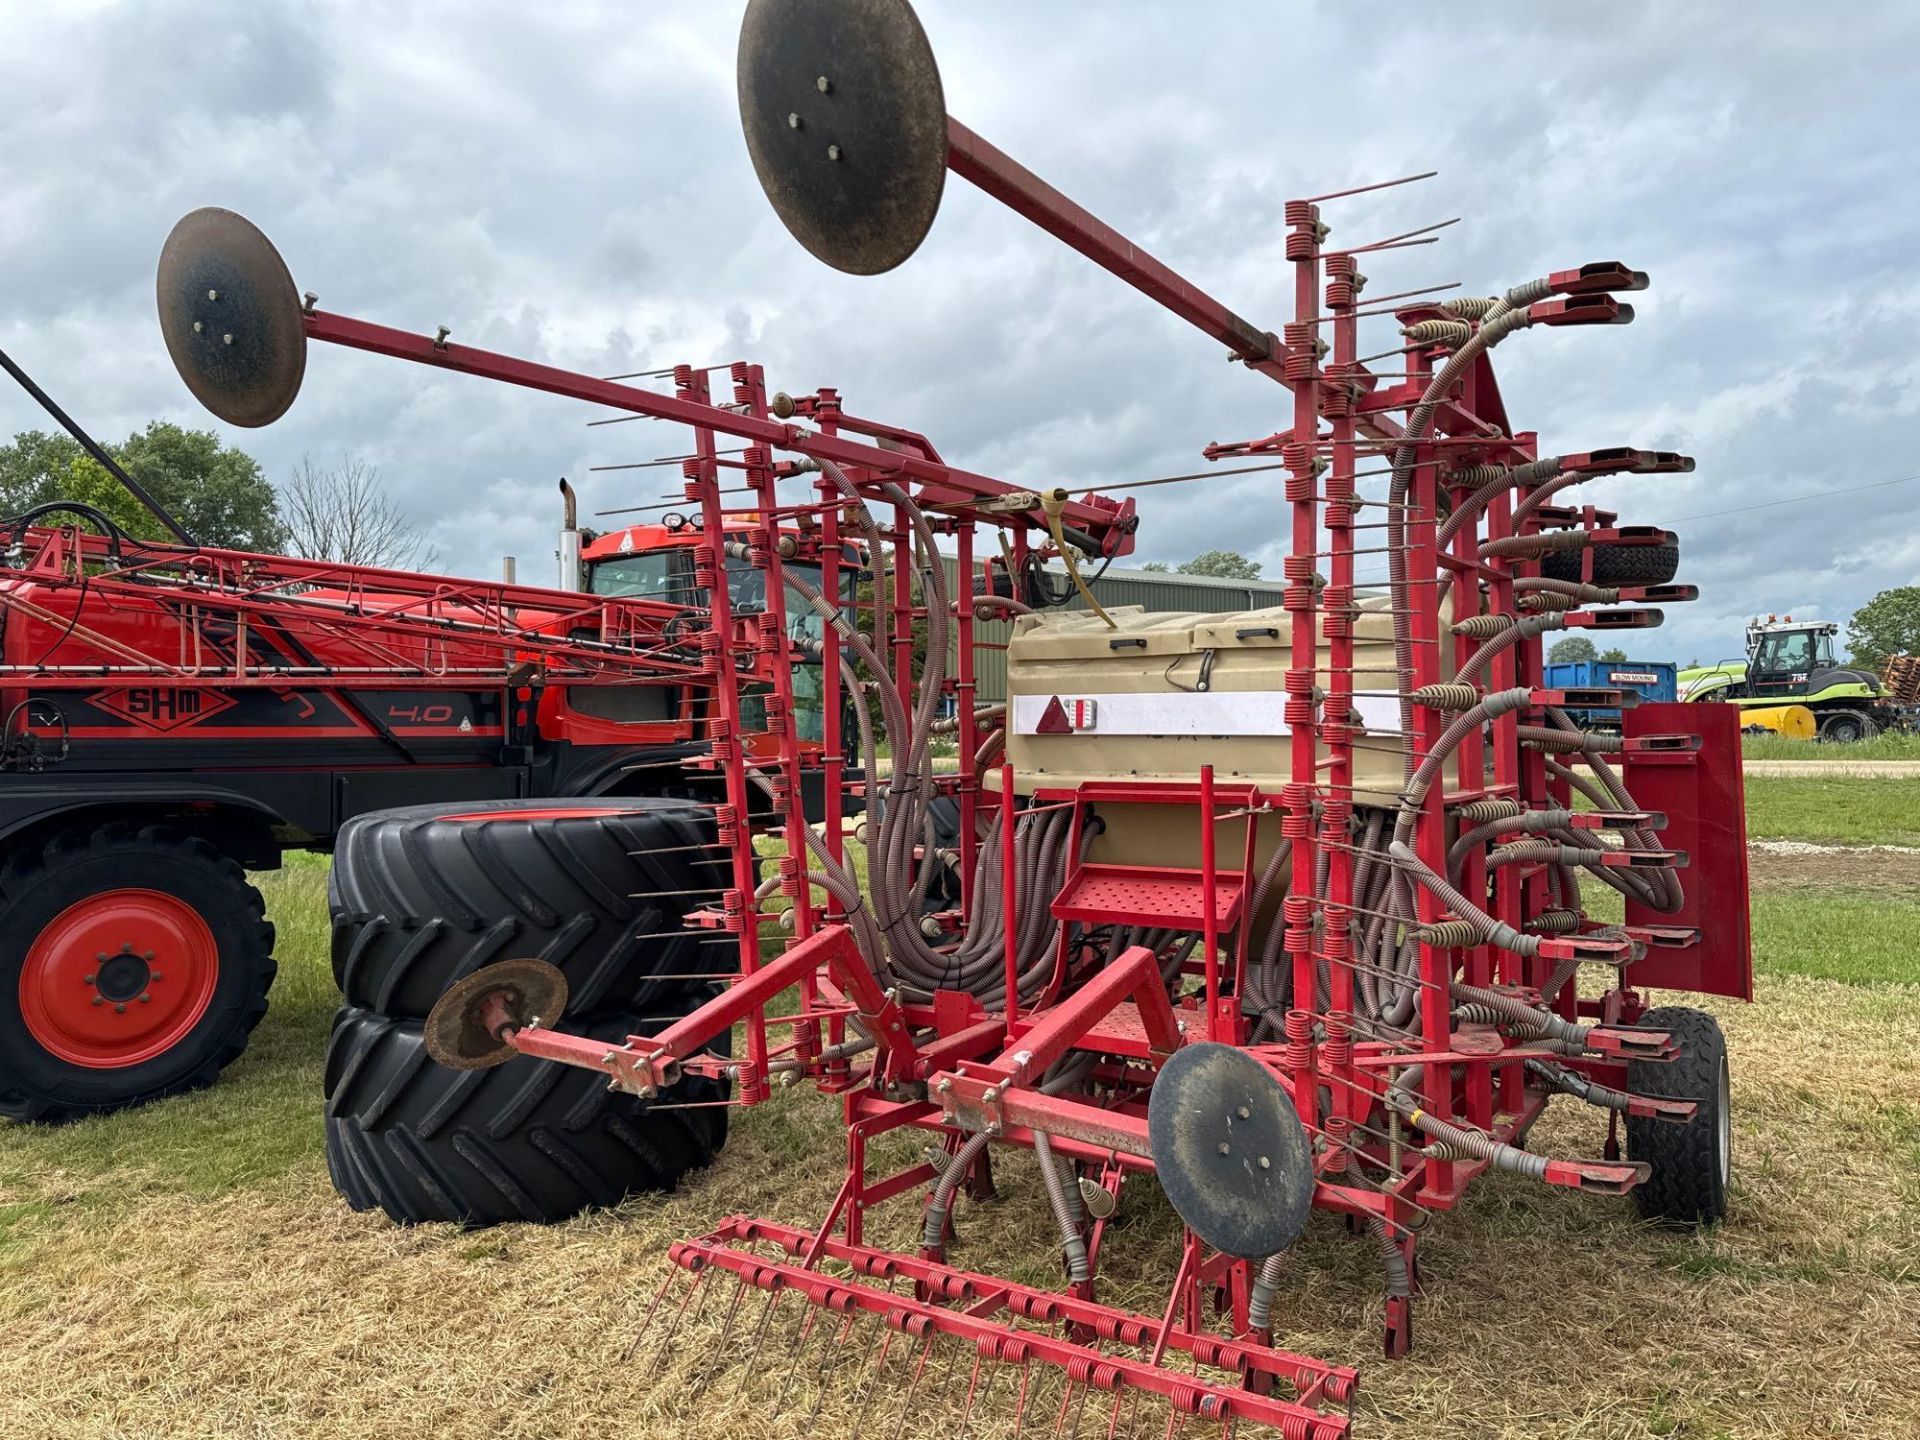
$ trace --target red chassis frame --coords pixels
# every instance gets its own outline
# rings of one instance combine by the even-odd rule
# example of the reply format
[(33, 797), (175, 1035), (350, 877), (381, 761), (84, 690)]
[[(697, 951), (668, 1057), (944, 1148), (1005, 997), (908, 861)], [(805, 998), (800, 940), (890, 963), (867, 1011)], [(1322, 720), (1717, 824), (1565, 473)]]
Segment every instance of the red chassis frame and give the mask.
[[(1289, 1435), (1345, 1435), (1353, 1372), (1279, 1351), (1252, 1318), (1255, 1265), (1207, 1251), (1190, 1231), (1165, 1313), (1156, 1320), (1098, 1307), (1091, 1277), (1056, 1295), (946, 1266), (944, 1217), (918, 1258), (866, 1248), (862, 1228), (870, 1208), (942, 1178), (936, 1162), (869, 1177), (867, 1143), (901, 1126), (942, 1134), (950, 1158), (975, 1134), (1020, 1146), (1040, 1135), (1115, 1198), (1128, 1174), (1152, 1170), (1144, 1103), (1160, 1059), (1198, 1038), (1248, 1046), (1245, 929), (1224, 953), (1252, 867), (1254, 824), (1275, 815), (1292, 844), (1292, 891), (1282, 910), (1297, 996), (1312, 996), (1324, 967), (1330, 1002), (1288, 1012), (1283, 1043), (1249, 1047), (1285, 1087), (1316, 1148), (1315, 1205), (1381, 1226), (1410, 1273), (1422, 1215), (1452, 1206), (1490, 1161), (1420, 1142), (1387, 1101), (1396, 1073), (1419, 1067), (1418, 1117), (1472, 1131), (1494, 1146), (1519, 1146), (1550, 1095), (1527, 1078), (1532, 1060), (1623, 1090), (1628, 1060), (1671, 1058), (1670, 1037), (1635, 1027), (1642, 976), (1712, 994), (1748, 992), (1746, 906), (1740, 821), (1695, 827), (1690, 865), (1713, 903), (1681, 918), (1630, 914), (1625, 928), (1602, 926), (1559, 893), (1546, 860), (1489, 866), (1484, 846), (1467, 855), (1460, 887), (1514, 933), (1556, 921), (1531, 954), (1459, 939), (1458, 918), (1427, 888), (1420, 891), (1419, 1005), (1408, 1033), (1385, 1034), (1357, 1019), (1354, 866), (1356, 558), (1365, 554), (1361, 463), (1397, 452), (1410, 475), (1395, 610), (1406, 621), (1415, 754), (1434, 754), (1450, 722), (1449, 681), (1482, 652), (1485, 692), (1521, 692), (1524, 701), (1465, 736), (1420, 805), (1412, 850), (1443, 875), (1461, 806), (1508, 801), (1516, 814), (1569, 799), (1530, 729), (1561, 704), (1631, 705), (1619, 691), (1574, 697), (1542, 688), (1540, 639), (1492, 645), (1496, 630), (1438, 626), (1440, 611), (1512, 621), (1528, 613), (1516, 586), (1561, 542), (1655, 543), (1596, 514), (1517, 506), (1507, 488), (1482, 497), (1485, 472), (1539, 461), (1535, 436), (1513, 430), (1485, 357), (1455, 376), (1447, 365), (1473, 327), (1436, 304), (1402, 306), (1406, 371), (1379, 378), (1357, 360), (1362, 257), (1406, 241), (1330, 250), (1317, 201), (1286, 206), (1287, 255), (1295, 270), (1294, 318), (1279, 338), (1244, 321), (955, 123), (949, 165), (1292, 390), (1292, 423), (1273, 436), (1209, 449), (1209, 456), (1271, 451), (1281, 457), (1293, 548), (1284, 568), (1291, 654), (1285, 709), (1291, 776), (1280, 788), (1217, 781), (1210, 766), (1185, 783), (1035, 788), (1031, 804), (1095, 808), (1104, 803), (1167, 803), (1192, 810), (1203, 856), (1198, 871), (1105, 867), (1146, 915), (1202, 935), (1189, 992), (1172, 1002), (1144, 948), (1090, 968), (1066, 944), (1040, 1002), (989, 1013), (959, 990), (904, 1004), (865, 965), (842, 918), (817, 910), (797, 859), (779, 865), (797, 936), (779, 958), (764, 961), (754, 853), (736, 675), (719, 673), (713, 762), (728, 778), (718, 829), (733, 858), (733, 886), (703, 920), (738, 937), (740, 977), (725, 994), (661, 1034), (611, 1047), (535, 1026), (509, 1033), (518, 1051), (601, 1071), (617, 1087), (648, 1096), (689, 1070), (737, 1078), (741, 1104), (759, 1103), (775, 1074), (810, 1077), (844, 1101), (849, 1172), (820, 1226), (810, 1231), (740, 1219), (672, 1253), (698, 1283), (719, 1272), (920, 1338), (953, 1335), (994, 1359), (1056, 1363), (1087, 1389), (1154, 1391), (1176, 1412), (1273, 1424)], [(846, 499), (823, 479), (807, 502), (783, 501), (776, 484), (801, 472), (774, 451), (841, 466), (864, 501), (895, 516), (889, 538), (904, 549), (910, 532), (892, 483), (904, 483), (958, 548), (964, 620), (978, 526), (1002, 529), (1014, 561), (1043, 545), (1040, 497), (943, 463), (925, 443), (844, 415), (832, 390), (793, 403), (813, 427), (776, 420), (758, 366), (730, 366), (731, 396), (715, 400), (706, 370), (676, 366), (668, 396), (318, 312), (308, 314), (310, 337), (691, 425), (686, 500), (699, 514), (716, 627), (727, 633), (720, 547), (744, 520), (760, 529), (747, 551), (769, 580), (756, 643), (775, 656), (786, 646), (779, 528), (818, 530), (827, 557), (837, 552)], [(1650, 709), (1627, 730), (1628, 777), (1677, 807), (1738, 795), (1737, 736), (1703, 707)], [(1518, 305), (1529, 325), (1619, 323), (1632, 313), (1604, 291), (1644, 280), (1606, 264), (1548, 275)], [(1455, 1019), (1450, 990), (1460, 982), (1591, 1026), (1577, 1056)], [(764, 768), (790, 857), (804, 853), (789, 694), (769, 708), (782, 753)], [(961, 876), (971, 878), (985, 806), (1016, 812), (1016, 776), (1003, 772), (996, 797), (967, 769), (938, 783), (961, 801)], [(1050, 1060), (1074, 1048), (1098, 1053), (1109, 1104), (1041, 1093), (1035, 1082)], [(1093, 498), (1066, 504), (1062, 518), (1104, 555), (1126, 551), (1132, 507)], [(1611, 1160), (1545, 1162), (1546, 1182), (1612, 1194), (1632, 1187), (1645, 1167)], [(1635, 629), (1659, 621), (1643, 602), (1691, 599), (1690, 586), (1616, 592), (1629, 609), (1565, 612), (1568, 626)], [(976, 755), (972, 625), (961, 624), (954, 680), (961, 754)], [(894, 566), (892, 667), (910, 685), (914, 599), (904, 564)], [(1385, 1348), (1398, 1355), (1411, 1345), (1410, 1297), (1388, 1296)], [(828, 794), (850, 789), (829, 689)], [(703, 1048), (742, 1022), (747, 1058), (724, 1062)], [(857, 1014), (874, 1052), (860, 1064), (837, 1052)], [(1439, 515), (1484, 502), (1482, 518), (1439, 541)], [(1245, 820), (1246, 850), (1221, 862), (1216, 827)], [(1685, 1121), (1692, 1106), (1641, 1097), (1628, 1112)], [(1231, 1338), (1209, 1333), (1200, 1300), (1210, 1291), (1225, 1305)], [(863, 1281), (906, 1277), (916, 1298), (890, 1301)], [(1580, 994), (1577, 961), (1612, 975), (1599, 995)], [(740, 471), (748, 501), (726, 505), (720, 471)], [(1052, 905), (1057, 919), (1074, 919), (1077, 872)], [(828, 626), (825, 674), (837, 686), (840, 634)], [(772, 1017), (768, 1001), (797, 986), (798, 1011)], [(1152, 1350), (1144, 1363), (1098, 1348), (1107, 1341)], [(1194, 1358), (1192, 1375), (1159, 1364), (1169, 1349)], [(748, 442), (739, 458), (720, 458), (719, 436)], [(1096, 1255), (1106, 1220), (1092, 1219), (1086, 1248)], [(1015, 1323), (1065, 1326), (1066, 1341)], [(840, 854), (837, 814), (822, 842)], [(992, 1184), (977, 1160), (969, 1184)]]

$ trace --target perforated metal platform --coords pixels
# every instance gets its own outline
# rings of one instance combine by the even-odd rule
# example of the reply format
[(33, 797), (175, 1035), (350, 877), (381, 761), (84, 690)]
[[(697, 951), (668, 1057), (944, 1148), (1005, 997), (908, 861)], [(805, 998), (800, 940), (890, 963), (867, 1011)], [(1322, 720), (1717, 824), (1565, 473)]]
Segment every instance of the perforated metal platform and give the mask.
[[(1138, 924), (1197, 931), (1205, 925), (1207, 893), (1201, 870), (1089, 864), (1076, 871), (1051, 906), (1055, 918), (1101, 924)], [(1240, 872), (1216, 871), (1212, 896), (1214, 923), (1220, 933), (1232, 927), (1240, 917), (1245, 879)]]

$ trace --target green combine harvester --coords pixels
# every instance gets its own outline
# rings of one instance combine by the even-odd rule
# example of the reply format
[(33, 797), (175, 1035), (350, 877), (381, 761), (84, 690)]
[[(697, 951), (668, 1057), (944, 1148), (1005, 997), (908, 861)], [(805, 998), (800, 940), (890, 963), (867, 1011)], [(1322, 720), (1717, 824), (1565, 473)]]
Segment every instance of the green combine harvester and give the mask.
[(1798, 711), (1810, 712), (1819, 740), (1837, 743), (1857, 742), (1887, 729), (1909, 728), (1912, 719), (1872, 671), (1837, 663), (1834, 652), (1835, 623), (1770, 617), (1748, 625), (1745, 659), (1685, 669), (1677, 677), (1682, 701), (1728, 701), (1741, 707), (1744, 728), (1795, 733), (1795, 722), (1805, 723)]

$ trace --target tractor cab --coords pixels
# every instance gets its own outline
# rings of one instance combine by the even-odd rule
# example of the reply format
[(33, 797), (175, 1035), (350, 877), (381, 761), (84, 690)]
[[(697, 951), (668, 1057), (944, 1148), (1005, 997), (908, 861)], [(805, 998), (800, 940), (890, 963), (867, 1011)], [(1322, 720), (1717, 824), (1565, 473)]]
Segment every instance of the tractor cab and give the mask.
[[(1782, 621), (1755, 622), (1748, 630), (1747, 690), (1754, 697), (1802, 698), (1814, 692), (1816, 677), (1823, 677), (1837, 669), (1833, 641), (1839, 627), (1831, 622), (1793, 622), (1791, 615)], [(1823, 678), (1818, 688), (1826, 688)]]
[(1834, 653), (1838, 624), (1769, 615), (1748, 624), (1745, 662), (1731, 661), (1684, 671), (1678, 676), (1683, 700), (1725, 700), (1740, 705), (1749, 728), (1774, 729), (1791, 708), (1810, 711), (1820, 739), (1845, 743), (1865, 739), (1882, 730), (1907, 727), (1911, 719), (1873, 672), (1841, 663)]
[[(698, 608), (707, 605), (706, 591), (696, 582), (695, 569), (699, 527), (672, 513), (659, 523), (637, 525), (587, 538), (580, 551), (583, 589), (595, 595), (661, 600)], [(799, 740), (817, 745), (825, 740), (823, 672), (818, 660), (794, 659), (791, 670)], [(765, 613), (767, 606), (766, 571), (737, 554), (727, 559), (729, 602), (735, 617)], [(788, 637), (805, 651), (817, 653), (824, 640), (824, 620), (801, 589), (789, 582), (785, 587), (784, 607)], [(745, 688), (743, 722), (750, 731), (765, 730), (764, 700), (773, 687), (763, 680)], [(823, 567), (819, 561), (789, 557), (781, 563), (786, 574), (819, 592), (823, 586)], [(862, 563), (856, 551), (847, 547), (839, 568), (840, 603), (851, 604)], [(753, 528), (743, 524), (728, 527), (740, 531), (743, 542)]]

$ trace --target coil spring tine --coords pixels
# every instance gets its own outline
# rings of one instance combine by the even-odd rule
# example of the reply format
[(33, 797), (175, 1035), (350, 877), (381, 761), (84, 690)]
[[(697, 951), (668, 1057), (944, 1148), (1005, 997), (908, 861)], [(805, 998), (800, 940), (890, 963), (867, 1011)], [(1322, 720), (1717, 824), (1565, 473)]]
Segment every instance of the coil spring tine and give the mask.
[(1027, 1406), (1031, 1376), (1031, 1359), (1022, 1362), (1020, 1384), (1014, 1420), (1013, 1440), (1019, 1440), (1022, 1430), (1025, 1410)]
[[(855, 1310), (850, 1312), (838, 1335), (826, 1349), (816, 1375), (816, 1400), (808, 1416), (806, 1431), (811, 1432), (814, 1421), (822, 1410), (828, 1386), (828, 1381), (833, 1371), (836, 1357), (844, 1346), (862, 1312)], [(876, 1312), (873, 1316), (875, 1323), (875, 1342), (869, 1342), (870, 1346), (878, 1340), (878, 1332), (884, 1329), (884, 1318)], [(865, 1356), (860, 1364), (864, 1368)]]
[(1062, 1391), (1061, 1402), (1054, 1427), (1050, 1433), (1050, 1440), (1060, 1440), (1068, 1411), (1071, 1405), (1075, 1384), (1070, 1373), (1068, 1374)]
[(1082, 1388), (1080, 1401), (1075, 1411), (1072, 1428), (1066, 1440), (1079, 1440), (1081, 1424), (1087, 1404), (1094, 1387), (1090, 1381)]
[(739, 1272), (737, 1290), (728, 1305), (720, 1336), (713, 1343), (695, 1384), (705, 1387), (718, 1366), (725, 1351), (725, 1344), (732, 1331), (741, 1302), (748, 1285), (747, 1275)]
[(952, 1359), (942, 1383), (938, 1402), (943, 1409), (947, 1404), (959, 1372), (959, 1362), (965, 1348), (964, 1344), (956, 1341), (953, 1351)]
[(1116, 1386), (1108, 1424), (1106, 1432), (1106, 1440), (1115, 1440), (1118, 1430), (1121, 1406), (1125, 1397), (1123, 1388)]
[(624, 1366), (630, 1363), (647, 1330), (650, 1326), (668, 1290), (683, 1273), (680, 1267), (668, 1261), (666, 1274), (634, 1335), (622, 1354), (620, 1363)]
[(984, 1359), (984, 1352), (976, 1346), (976, 1353), (969, 1380), (963, 1413), (955, 1434), (958, 1440), (964, 1440), (972, 1415), (976, 1397), (979, 1392), (979, 1381), (981, 1369)]
[(701, 1291), (708, 1272), (703, 1269), (693, 1275), (692, 1283), (685, 1292), (670, 1324), (658, 1347), (649, 1354), (648, 1365), (657, 1365), (667, 1354), (672, 1341), (686, 1315), (696, 1293)]
[(881, 1326), (883, 1334), (872, 1374), (869, 1378), (849, 1440), (858, 1440), (863, 1428), (885, 1367), (894, 1332), (886, 1326), (882, 1316)]
[(758, 1372), (757, 1363), (763, 1349), (766, 1337), (770, 1330), (773, 1313), (785, 1295), (785, 1289), (776, 1287), (770, 1291), (765, 1309), (757, 1327), (753, 1346), (747, 1364), (746, 1377), (749, 1382)]
[(912, 1411), (913, 1400), (937, 1340), (941, 1339), (941, 1332), (930, 1328), (915, 1367), (901, 1407), (898, 1423), (894, 1432), (893, 1440), (900, 1440), (904, 1434), (907, 1420)]
[(796, 1325), (796, 1338), (788, 1349), (789, 1360), (785, 1379), (775, 1398), (771, 1413), (778, 1414), (783, 1409), (786, 1395), (799, 1368), (801, 1354), (820, 1311), (810, 1307), (803, 1307), (803, 1315)]

